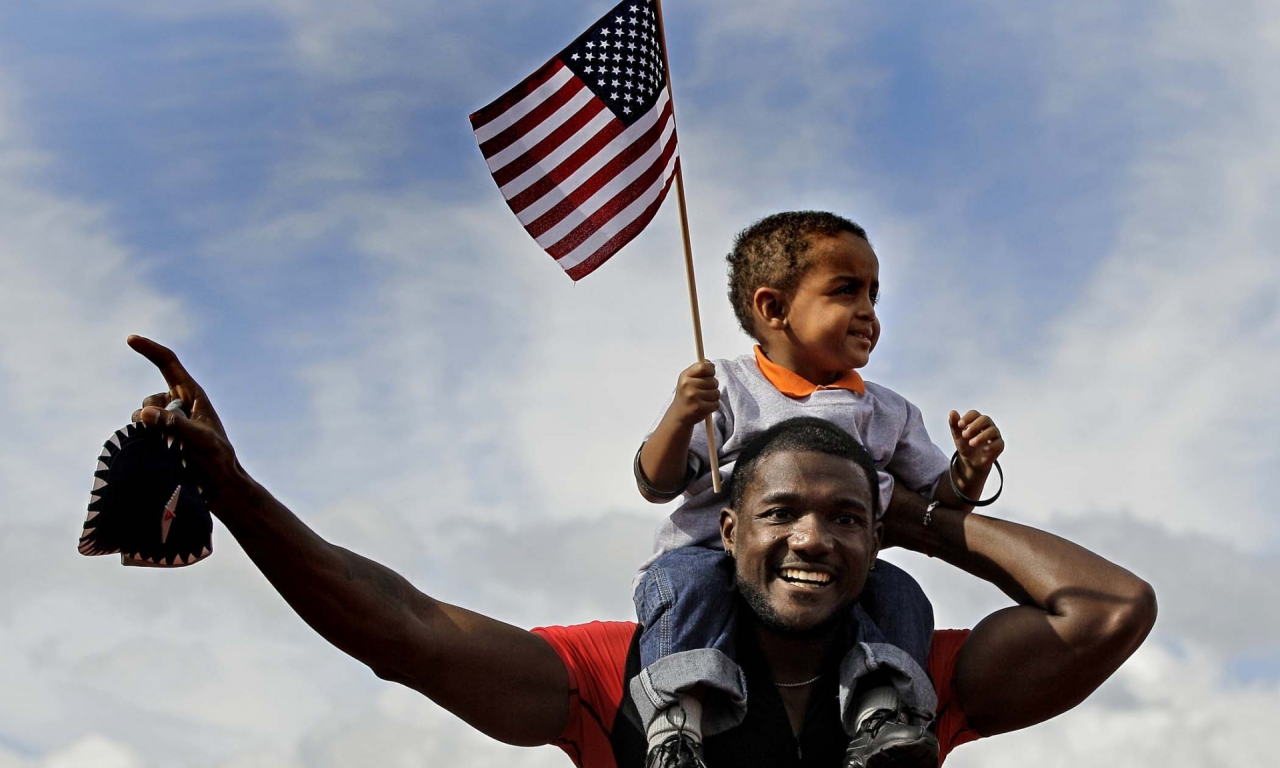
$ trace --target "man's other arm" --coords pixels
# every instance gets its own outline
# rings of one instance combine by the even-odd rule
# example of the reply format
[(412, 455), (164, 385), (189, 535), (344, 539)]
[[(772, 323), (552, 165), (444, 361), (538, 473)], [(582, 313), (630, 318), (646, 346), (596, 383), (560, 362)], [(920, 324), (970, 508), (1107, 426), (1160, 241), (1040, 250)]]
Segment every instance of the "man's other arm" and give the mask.
[(975, 626), (957, 657), (954, 679), (958, 700), (972, 729), (988, 736), (1033, 725), (1058, 715), (1084, 700), (1136, 650), (1154, 625), (1157, 601), (1150, 585), (1123, 568), (1067, 540), (1030, 527), (944, 507), (934, 508), (928, 527), (923, 524), (927, 501), (897, 486), (885, 524), (885, 542), (934, 556), (996, 585), (1018, 604), (992, 613)]
[[(128, 343), (161, 369), (170, 391), (152, 396), (135, 416), (182, 440), (188, 461), (202, 477), (204, 495), (212, 511), (226, 526), (258, 568), (301, 618), (332, 644), (368, 666), (378, 676), (416, 689), (487, 735), (510, 744), (529, 746), (549, 743), (560, 735), (569, 713), (569, 681), (563, 662), (545, 640), (531, 633), (425, 595), (392, 570), (322, 539), (243, 470), (207, 397), (170, 350), (135, 335)], [(179, 396), (190, 409), (190, 417), (158, 407)]]

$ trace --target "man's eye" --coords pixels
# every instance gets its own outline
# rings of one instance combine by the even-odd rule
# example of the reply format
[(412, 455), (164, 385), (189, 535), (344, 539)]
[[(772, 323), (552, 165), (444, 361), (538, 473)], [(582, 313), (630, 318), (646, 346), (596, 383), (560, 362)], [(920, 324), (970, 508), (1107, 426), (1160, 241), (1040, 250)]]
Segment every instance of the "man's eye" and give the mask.
[(873, 305), (878, 305), (880, 300), (880, 295), (878, 291), (872, 291), (870, 294), (870, 300)]
[(840, 525), (845, 526), (861, 527), (866, 523), (861, 515), (847, 514), (842, 514), (835, 517), (835, 522)]
[(782, 519), (790, 519), (792, 512), (789, 508), (772, 508), (765, 511), (762, 516), (769, 519), (779, 520)]

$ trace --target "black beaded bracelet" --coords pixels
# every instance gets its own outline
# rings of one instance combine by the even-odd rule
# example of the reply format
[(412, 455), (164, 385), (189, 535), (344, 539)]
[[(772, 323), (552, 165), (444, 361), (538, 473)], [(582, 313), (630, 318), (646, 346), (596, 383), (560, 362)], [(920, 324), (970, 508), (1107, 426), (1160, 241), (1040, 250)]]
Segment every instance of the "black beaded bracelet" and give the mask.
[(960, 454), (956, 450), (951, 459), (948, 475), (952, 490), (956, 497), (965, 504), (975, 507), (983, 507), (991, 505), (999, 498), (1003, 490), (1004, 480), (1002, 470), (997, 459), (993, 463), (1000, 479), (1000, 488), (989, 498), (985, 500), (972, 499), (961, 492), (955, 480), (955, 473), (956, 465), (960, 458)]
[(660, 491), (652, 486), (643, 471), (640, 459), (644, 444), (637, 450), (633, 464), (633, 469), (636, 481), (641, 490), (650, 497), (665, 501), (671, 500), (680, 496), (688, 487), (697, 474), (697, 468), (691, 464), (687, 468), (685, 476), (679, 488), (673, 491)]

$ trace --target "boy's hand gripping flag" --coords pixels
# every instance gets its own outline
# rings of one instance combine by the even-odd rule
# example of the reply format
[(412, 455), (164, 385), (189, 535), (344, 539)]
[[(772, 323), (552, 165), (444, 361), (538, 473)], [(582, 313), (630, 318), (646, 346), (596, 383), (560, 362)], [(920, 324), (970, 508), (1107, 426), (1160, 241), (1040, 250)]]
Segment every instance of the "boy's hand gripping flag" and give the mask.
[(525, 228), (575, 281), (590, 273), (631, 240), (653, 219), (675, 176), (679, 164), (674, 119), (655, 0), (630, 0), (620, 3), (547, 64), (470, 118), (479, 146), (506, 201)]

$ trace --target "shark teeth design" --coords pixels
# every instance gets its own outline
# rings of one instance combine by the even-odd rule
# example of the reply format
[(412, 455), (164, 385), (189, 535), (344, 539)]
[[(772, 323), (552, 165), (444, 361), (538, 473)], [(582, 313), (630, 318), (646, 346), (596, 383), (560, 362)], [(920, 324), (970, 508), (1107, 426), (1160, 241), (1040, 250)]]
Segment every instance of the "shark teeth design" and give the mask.
[(170, 530), (171, 525), (176, 516), (176, 510), (182, 488), (179, 484), (173, 492), (170, 498), (164, 508), (161, 520), (161, 535), (160, 533), (161, 544), (166, 543)]

